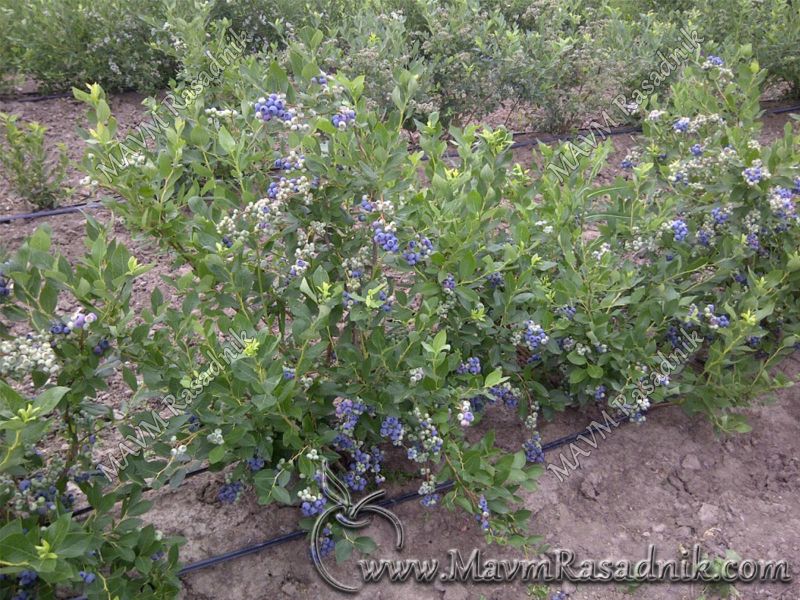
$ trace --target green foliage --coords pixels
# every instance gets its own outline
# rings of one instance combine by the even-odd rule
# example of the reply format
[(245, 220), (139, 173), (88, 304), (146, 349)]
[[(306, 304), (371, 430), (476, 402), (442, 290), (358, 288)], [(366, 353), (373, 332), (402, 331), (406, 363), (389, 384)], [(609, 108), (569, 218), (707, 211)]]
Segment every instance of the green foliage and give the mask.
[[(419, 42), (434, 68), (427, 80), (416, 63), (401, 64), (374, 85), (350, 71), (323, 72), (323, 66), (346, 46), (307, 26), (286, 35), (274, 57), (240, 56), (210, 74), (197, 29), (211, 19), (209, 11), (185, 16), (177, 29), (185, 68), (164, 104), (149, 102), (151, 127), (122, 139), (101, 85), (73, 91), (90, 108), (83, 170), (110, 194), (107, 203), (131, 234), (168, 255), (171, 266), (143, 306), (130, 302), (139, 277), (149, 269), (89, 219), (86, 256), (75, 265), (50, 253), (48, 233), (40, 229), (2, 269), (3, 376), (28, 385), (29, 397), (3, 386), (4, 457), (8, 536), (37, 552), (21, 559), (10, 544), (0, 548), (10, 574), (35, 568), (44, 594), (58, 581), (78, 588), (77, 570), (98, 573), (89, 590), (110, 589), (121, 598), (175, 594), (178, 542), (140, 525), (143, 487), (179, 486), (192, 465), (204, 464), (227, 479), (217, 498), (225, 504), (252, 489), (261, 504), (300, 505), (309, 530), (322, 495), (316, 478), (325, 460), (355, 493), (384, 483), (383, 453), (419, 477), (422, 502), (469, 511), (490, 540), (530, 548), (542, 540), (529, 531), (522, 493), (535, 490), (542, 462), (538, 420), (570, 407), (594, 405), (612, 418), (643, 422), (651, 406), (670, 402), (706, 416), (723, 432), (747, 431), (739, 409), (789, 382), (771, 368), (798, 345), (800, 266), (798, 135), (791, 126), (769, 147), (756, 143), (760, 96), (767, 76), (746, 46), (720, 60), (705, 56), (685, 69), (664, 97), (643, 99), (644, 143), (630, 156), (630, 173), (605, 186), (597, 182), (611, 147), (539, 146), (533, 172), (512, 163), (512, 136), (505, 128), (454, 127), (475, 83), (458, 75), (497, 76), (481, 59), (502, 56), (503, 25), (516, 8), (484, 8), (462, 4), (469, 16)], [(406, 21), (354, 19), (353, 49), (370, 45), (367, 30), (380, 25), (393, 38), (454, 8), (415, 4)], [(567, 57), (586, 52), (587, 29), (575, 5), (557, 15)], [(98, 475), (87, 443), (113, 426), (129, 445)], [(368, 537), (348, 538), (336, 521), (329, 523), (337, 559), (375, 549)], [(131, 389), (131, 399), (113, 411), (95, 399), (113, 373)], [(514, 447), (496, 441), (498, 411), (517, 417), (528, 439)], [(94, 509), (87, 521), (70, 521), (66, 486), (77, 486)], [(59, 435), (70, 449), (62, 460), (30, 450), (48, 435)], [(53, 482), (42, 513), (34, 506), (23, 480)], [(215, 52), (228, 49), (227, 21), (217, 21), (208, 34)], [(72, 532), (92, 541), (74, 557), (58, 540)], [(456, 38), (459, 26), (482, 36), (478, 49)], [(440, 99), (447, 113), (427, 112), (420, 98)], [(419, 146), (409, 147), (406, 126), (413, 118)], [(459, 46), (459, 60), (449, 61), (442, 53), (450, 44)], [(440, 498), (435, 487), (447, 479), (455, 485)], [(57, 312), (64, 305), (80, 308), (70, 319)], [(542, 29), (530, 44), (554, 42)], [(394, 40), (383, 40), (387, 52), (401, 52)], [(395, 82), (385, 102), (366, 95), (383, 93)], [(487, 90), (485, 110), (500, 100)], [(520, 49), (528, 33), (510, 36)], [(573, 110), (564, 103), (553, 120)], [(121, 499), (122, 517), (111, 509)]]
[(3, 0), (0, 4), (0, 14), (6, 14), (13, 25), (4, 29), (4, 48), (18, 59), (11, 64), (20, 73), (33, 78), (40, 84), (43, 91), (69, 90), (72, 85), (87, 82), (100, 82), (111, 89), (151, 91), (163, 87), (176, 65), (165, 56), (151, 47), (152, 42), (168, 36), (169, 32), (151, 28), (139, 17), (160, 13), (161, 0), (132, 0), (122, 5), (112, 0), (101, 0), (97, 2), (85, 2), (78, 0), (37, 0), (21, 3), (10, 0)]
[(40, 208), (53, 208), (65, 194), (63, 186), (68, 159), (65, 147), (61, 143), (56, 157), (50, 156), (45, 145), (46, 128), (37, 122), (27, 122), (21, 128), (17, 125), (18, 117), (0, 112), (0, 125), (3, 129), (4, 138), (0, 143), (0, 162), (5, 176), (17, 194)]
[[(527, 126), (550, 131), (566, 131), (582, 125), (619, 94), (629, 96), (661, 69), (665, 60), (694, 30), (712, 55), (748, 44), (775, 84), (785, 82), (796, 95), (800, 82), (800, 64), (795, 50), (800, 40), (800, 9), (785, 0), (737, 0), (735, 10), (720, 0), (686, 3), (644, 3), (624, 0), (539, 0), (532, 2), (473, 0), (374, 0), (361, 3), (357, 10), (340, 0), (275, 1), (257, 0), (137, 0), (120, 8), (109, 0), (89, 4), (68, 0), (21, 3), (0, 0), (0, 24), (7, 23), (9, 33), (0, 44), (0, 58), (9, 82), (18, 75), (33, 77), (46, 89), (55, 90), (97, 82), (107, 90), (152, 90), (164, 87), (170, 78), (193, 79), (211, 67), (207, 49), (214, 57), (227, 31), (243, 41), (239, 53), (260, 55), (268, 62), (284, 53), (288, 45), (308, 42), (303, 29), (321, 29), (325, 34), (323, 46), (305, 48), (325, 72), (365, 77), (367, 105), (385, 113), (394, 109), (391, 91), (402, 71), (413, 71), (419, 81), (408, 108), (422, 121), (435, 111), (444, 123), (467, 124), (501, 109), (525, 110)], [(645, 93), (665, 92), (680, 68), (676, 68)]]
[[(14, 256), (2, 266), (5, 279), (13, 281), (13, 294), (0, 304), (5, 321), (23, 323), (39, 334), (35, 338), (6, 332), (0, 346), (0, 368), (10, 384), (0, 382), (0, 500), (5, 508), (0, 547), (4, 595), (25, 589), (46, 598), (55, 592), (95, 596), (165, 598), (177, 594), (177, 538), (167, 538), (139, 518), (153, 504), (142, 497), (142, 486), (134, 484), (110, 485), (92, 457), (91, 446), (114, 421), (110, 407), (97, 402), (96, 393), (106, 389), (106, 379), (127, 359), (122, 347), (136, 348), (125, 340), (132, 330), (130, 292), (141, 270), (130, 271), (128, 251), (109, 239), (98, 225), (90, 221), (88, 228), (88, 254), (75, 266), (51, 252), (49, 231), (38, 229)], [(59, 299), (99, 317), (67, 335), (50, 333)], [(90, 349), (102, 339), (113, 340), (112, 349), (102, 357)], [(91, 506), (91, 513), (81, 520), (73, 517), (76, 502)], [(21, 384), (35, 392), (29, 396), (17, 390)], [(20, 367), (9, 372), (9, 364)]]

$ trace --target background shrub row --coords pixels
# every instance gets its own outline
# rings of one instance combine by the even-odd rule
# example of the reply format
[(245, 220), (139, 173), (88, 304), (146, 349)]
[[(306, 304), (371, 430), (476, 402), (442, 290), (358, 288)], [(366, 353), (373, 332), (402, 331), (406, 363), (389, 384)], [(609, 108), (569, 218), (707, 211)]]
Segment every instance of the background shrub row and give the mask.
[[(420, 81), (412, 106), (419, 115), (436, 111), (444, 122), (466, 123), (502, 107), (527, 109), (522, 124), (555, 131), (580, 125), (587, 115), (608, 106), (611, 97), (636, 91), (684, 39), (681, 32), (694, 30), (705, 43), (722, 50), (752, 44), (754, 55), (775, 82), (785, 82), (788, 94), (800, 92), (800, 7), (782, 0), (715, 0), (669, 3), (622, 0), (537, 0), (531, 3), (512, 0), (372, 0), (353, 10), (352, 3), (335, 0), (296, 2), (289, 0), (135, 0), (123, 3), (107, 0), (88, 3), (77, 0), (36, 0), (24, 3), (0, 0), (0, 25), (5, 33), (0, 44), (0, 63), (7, 87), (15, 74), (36, 79), (44, 90), (67, 90), (72, 86), (96, 81), (108, 91), (133, 89), (146, 92), (163, 88), (178, 72), (179, 65), (196, 61), (199, 45), (224, 21), (250, 40), (248, 51), (263, 53), (266, 60), (280, 53), (305, 25), (323, 30), (326, 40), (318, 55), (322, 68), (351, 76), (366, 75), (368, 103), (385, 110), (392, 104), (389, 97), (398, 68), (413, 69)], [(655, 84), (655, 92), (667, 90), (669, 77)]]

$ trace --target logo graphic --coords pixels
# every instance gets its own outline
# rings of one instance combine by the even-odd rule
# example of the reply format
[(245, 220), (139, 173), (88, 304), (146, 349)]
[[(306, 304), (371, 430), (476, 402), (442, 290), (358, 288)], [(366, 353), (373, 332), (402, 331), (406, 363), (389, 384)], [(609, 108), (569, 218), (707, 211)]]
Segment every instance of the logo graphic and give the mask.
[(357, 593), (361, 587), (350, 586), (336, 580), (328, 570), (321, 558), (320, 547), (321, 533), (332, 514), (338, 523), (348, 529), (360, 529), (369, 525), (372, 521), (371, 516), (364, 518), (358, 518), (365, 513), (369, 513), (381, 516), (391, 522), (395, 530), (395, 547), (398, 551), (402, 550), (404, 542), (404, 531), (402, 523), (396, 515), (384, 507), (374, 503), (385, 495), (385, 490), (378, 490), (368, 495), (354, 505), (346, 485), (341, 482), (328, 467), (327, 462), (323, 461), (322, 468), (321, 488), (323, 494), (334, 503), (321, 513), (314, 524), (311, 533), (311, 551), (314, 564), (322, 578), (335, 589), (347, 593)]

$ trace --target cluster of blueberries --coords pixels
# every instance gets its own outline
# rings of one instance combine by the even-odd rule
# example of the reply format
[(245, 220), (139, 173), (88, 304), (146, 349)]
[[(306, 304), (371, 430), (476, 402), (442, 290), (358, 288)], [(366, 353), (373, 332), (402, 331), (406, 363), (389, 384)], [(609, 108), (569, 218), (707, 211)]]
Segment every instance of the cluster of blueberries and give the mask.
[(343, 107), (335, 114), (331, 117), (331, 121), (333, 125), (339, 129), (343, 129), (349, 124), (355, 121), (356, 114), (354, 110)]
[(488, 531), (490, 527), (489, 519), (490, 513), (487, 501), (484, 495), (481, 495), (478, 504), (478, 508), (481, 514), (476, 515), (476, 519), (481, 523), (481, 527), (484, 531)]
[(541, 443), (541, 436), (536, 432), (530, 439), (523, 443), (523, 449), (525, 453), (526, 459), (528, 462), (537, 463), (544, 463), (544, 454)]
[(380, 433), (381, 437), (389, 439), (394, 446), (399, 446), (402, 442), (404, 435), (404, 428), (402, 423), (397, 417), (391, 416), (387, 416), (382, 423), (380, 429)]
[(574, 319), (577, 311), (574, 306), (565, 305), (565, 306), (558, 308), (557, 312), (569, 320)]
[(301, 169), (303, 167), (305, 156), (300, 154), (299, 156), (292, 158), (294, 157), (279, 158), (274, 161), (274, 167), (279, 170), (288, 171)]
[(373, 472), (376, 484), (380, 485), (386, 480), (381, 474), (381, 467), (384, 457), (383, 453), (377, 446), (373, 446), (369, 453), (357, 449), (352, 453), (353, 461), (349, 466), (348, 470), (344, 477), (344, 481), (347, 486), (354, 491), (363, 491), (368, 483), (365, 476), (368, 472)]
[(396, 253), (400, 248), (399, 240), (393, 233), (384, 231), (379, 222), (375, 222), (374, 226), (375, 228), (373, 239), (384, 251)]
[(322, 558), (324, 558), (332, 553), (335, 548), (335, 543), (332, 538), (332, 532), (330, 528), (326, 526), (322, 530), (320, 538), (319, 551), (320, 556), (315, 556), (314, 550), (311, 551), (312, 558), (316, 563)]
[(419, 241), (413, 240), (409, 241), (407, 251), (403, 253), (403, 258), (405, 259), (409, 266), (414, 266), (426, 257), (430, 255), (433, 250), (433, 244), (426, 236)]
[[(17, 576), (17, 584), (22, 588), (29, 588), (37, 582), (38, 578), (37, 572), (29, 569), (21, 571)], [(32, 600), (36, 597), (28, 589), (19, 589), (11, 600)], [(86, 571), (79, 571), (78, 574), (85, 584), (90, 585), (96, 580), (96, 574)], [(85, 600), (86, 596), (80, 596), (74, 600)], [(7, 579), (7, 575), (0, 575), (0, 579)]]
[(312, 517), (320, 514), (323, 510), (328, 500), (323, 496), (321, 496), (312, 502), (306, 501), (302, 502), (301, 506), (301, 510), (302, 514), (306, 517)]
[(684, 241), (689, 235), (689, 230), (687, 225), (684, 220), (680, 219), (676, 219), (671, 222), (671, 225), (675, 241), (680, 242)]
[(277, 94), (270, 94), (268, 98), (260, 97), (254, 105), (256, 117), (263, 121), (267, 122), (275, 118), (285, 121), (290, 121), (295, 115), (294, 111), (287, 108), (285, 100)]
[(101, 339), (99, 343), (93, 347), (93, 353), (98, 356), (102, 356), (110, 347), (110, 342), (106, 339)]
[(481, 373), (481, 366), (480, 359), (476, 357), (469, 357), (466, 362), (461, 363), (456, 370), (457, 374), (461, 375), (469, 373), (473, 375), (477, 375)]
[(688, 130), (691, 122), (689, 118), (685, 117), (680, 117), (682, 118), (677, 119), (673, 125), (674, 131), (681, 133), (686, 133)]
[(504, 283), (504, 279), (502, 273), (493, 273), (487, 276), (487, 282), (491, 288), (503, 287)]
[(750, 185), (756, 185), (765, 178), (765, 173), (764, 169), (760, 165), (756, 165), (745, 169), (742, 174), (746, 181)]
[(256, 472), (261, 470), (265, 465), (265, 460), (257, 455), (253, 457), (246, 460), (247, 465), (252, 472)]
[(517, 408), (519, 401), (519, 399), (510, 384), (506, 383), (501, 385), (493, 386), (489, 389), (490, 398), (489, 401), (492, 405), (497, 402), (501, 402), (506, 406), (510, 408)]
[(0, 271), (0, 297), (6, 297), (10, 295), (11, 289), (11, 282), (7, 279), (2, 271)]
[(239, 497), (243, 490), (243, 484), (237, 481), (237, 482), (228, 483), (223, 485), (218, 492), (218, 498), (221, 503), (226, 504), (233, 504)]

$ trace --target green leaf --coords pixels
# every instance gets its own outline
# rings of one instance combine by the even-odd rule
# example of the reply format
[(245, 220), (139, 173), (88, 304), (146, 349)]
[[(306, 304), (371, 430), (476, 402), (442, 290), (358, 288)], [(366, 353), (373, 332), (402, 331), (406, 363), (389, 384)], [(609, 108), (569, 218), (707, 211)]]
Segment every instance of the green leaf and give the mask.
[(437, 354), (445, 349), (449, 349), (449, 347), (446, 343), (447, 337), (447, 333), (445, 329), (443, 329), (437, 333), (432, 343), (432, 348), (434, 353)]
[(43, 228), (38, 228), (29, 239), (29, 244), (32, 249), (45, 252), (49, 252), (50, 248), (50, 236), (48, 231)]
[(352, 554), (353, 549), (353, 545), (348, 539), (343, 539), (336, 542), (335, 546), (335, 550), (334, 554), (337, 562), (343, 562), (350, 558)]
[(0, 559), (7, 562), (18, 563), (25, 563), (38, 562), (39, 558), (38, 553), (32, 544), (25, 535), (21, 533), (16, 533), (0, 539)]
[(587, 375), (586, 371), (582, 369), (573, 369), (570, 374), (569, 379), (569, 383), (573, 384), (577, 384), (586, 379)]
[(475, 271), (477, 267), (477, 261), (474, 255), (470, 251), (466, 251), (460, 258), (459, 267), (459, 275), (462, 280), (470, 277)]
[(219, 462), (223, 459), (225, 455), (227, 450), (225, 445), (219, 445), (214, 448), (209, 452), (208, 457), (209, 463), (213, 464)]
[(572, 364), (581, 366), (587, 363), (586, 359), (575, 351), (571, 351), (567, 356), (567, 358)]
[(27, 406), (26, 400), (16, 391), (3, 381), (0, 379), (0, 400), (4, 408), (6, 408), (15, 413), (20, 409)]
[(292, 505), (292, 499), (290, 494), (284, 487), (275, 486), (272, 490), (272, 497), (279, 502), (286, 505)]
[(52, 411), (58, 404), (63, 397), (71, 388), (59, 386), (47, 389), (34, 400), (33, 406), (40, 409), (39, 416), (42, 416)]
[(236, 142), (232, 136), (225, 127), (226, 126), (221, 126), (218, 137), (219, 143), (222, 148), (226, 154), (231, 154), (236, 148)]
[(365, 536), (359, 536), (352, 542), (357, 550), (365, 554), (369, 554), (373, 552), (377, 547), (377, 545), (373, 539), (369, 537)]
[(311, 288), (306, 278), (304, 278), (300, 284), (300, 291), (304, 294), (314, 302), (318, 304), (317, 296)]
[(136, 503), (129, 508), (126, 514), (129, 517), (133, 517), (141, 515), (149, 511), (153, 505), (153, 501), (147, 500), (143, 500)]
[(507, 377), (503, 377), (502, 372), (502, 368), (497, 368), (486, 376), (484, 383), (484, 388), (489, 388), (497, 385), (508, 379)]
[(42, 309), (48, 313), (53, 313), (56, 309), (58, 298), (58, 290), (54, 283), (48, 280), (40, 292), (39, 299)]
[(589, 364), (586, 369), (589, 376), (594, 379), (601, 379), (604, 374), (603, 368), (597, 365)]

